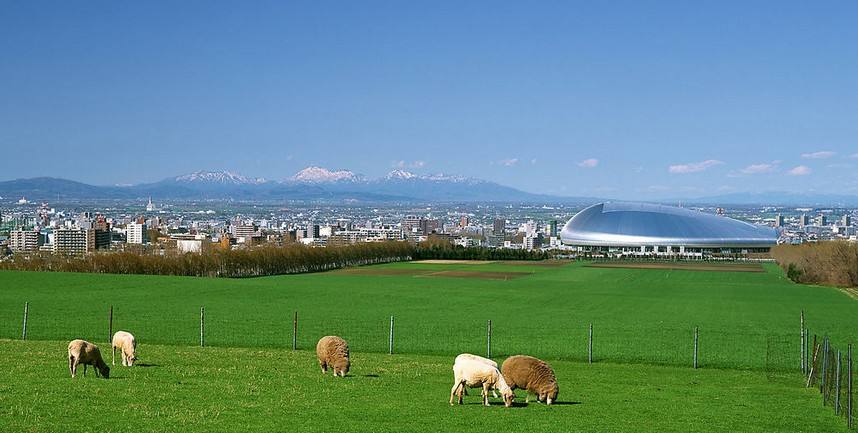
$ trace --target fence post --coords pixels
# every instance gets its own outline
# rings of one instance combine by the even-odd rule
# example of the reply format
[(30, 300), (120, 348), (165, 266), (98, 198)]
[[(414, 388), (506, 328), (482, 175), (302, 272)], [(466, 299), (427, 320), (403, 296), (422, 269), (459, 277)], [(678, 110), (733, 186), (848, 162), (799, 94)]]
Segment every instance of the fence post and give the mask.
[(800, 367), (802, 372), (806, 371), (805, 370), (805, 359), (806, 353), (804, 345), (805, 344), (804, 337), (804, 312), (805, 311), (801, 310), (800, 317), (800, 348), (801, 352), (800, 357)]
[(22, 340), (26, 340), (27, 338), (28, 313), (29, 311), (29, 302), (25, 302), (23, 318), (22, 336)]
[(204, 306), (201, 306), (200, 311), (200, 347), (204, 347), (205, 345), (205, 310)]
[(693, 368), (696, 369), (698, 368), (698, 347), (699, 337), (698, 335), (699, 327), (695, 327), (694, 332), (694, 345), (693, 364)]
[(297, 350), (297, 341), (298, 319), (298, 312), (296, 311), (294, 312), (293, 321), (293, 326), (292, 345), (292, 349), (293, 351)]
[(591, 323), (589, 324), (588, 339), (588, 363), (592, 363), (593, 357), (593, 324)]
[(823, 342), (823, 357), (821, 373), (820, 391), (823, 395), (823, 405), (825, 402), (826, 377), (828, 368), (827, 364), (828, 362), (828, 344), (829, 342), (828, 337), (824, 337)]
[(853, 386), (852, 365), (852, 344), (849, 343), (847, 353), (847, 424), (849, 429), (853, 429), (852, 414), (852, 391)]
[(394, 346), (394, 317), (392, 314), (390, 317), (389, 338), (389, 354), (393, 354)]
[(113, 331), (113, 307), (114, 306), (110, 305), (109, 312), (109, 317), (108, 336), (108, 340), (106, 341), (110, 342), (112, 341)]
[(840, 415), (840, 401), (841, 379), (841, 366), (842, 360), (841, 353), (838, 349), (837, 354), (836, 374), (835, 381), (835, 415)]
[(487, 358), (491, 358), (491, 351), (492, 329), (492, 321), (488, 319), (487, 324)]

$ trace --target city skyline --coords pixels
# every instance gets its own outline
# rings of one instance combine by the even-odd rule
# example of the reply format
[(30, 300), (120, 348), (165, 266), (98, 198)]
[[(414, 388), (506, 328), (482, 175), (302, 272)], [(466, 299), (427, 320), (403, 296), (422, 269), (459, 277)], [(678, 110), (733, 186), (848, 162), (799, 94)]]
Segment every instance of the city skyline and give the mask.
[(256, 4), (252, 7), (192, 4), (117, 5), (95, 2), (84, 6), (58, 3), (49, 8), (31, 4), (8, 5), (0, 21), (0, 54), (7, 64), (1, 71), (0, 143), (5, 159), (26, 163), (9, 164), (2, 180), (48, 176), (101, 185), (145, 183), (202, 170), (229, 170), (251, 177), (282, 180), (309, 166), (349, 170), (375, 179), (396, 168), (419, 174), (445, 173), (485, 179), (533, 193), (630, 199), (689, 198), (726, 193), (775, 191), (858, 194), (858, 49), (851, 41), (858, 40), (858, 4), (832, 1), (825, 9), (796, 2), (744, 4), (737, 1), (691, 7), (680, 2), (616, 6), (554, 4), (520, 7), (491, 4), (377, 5)]

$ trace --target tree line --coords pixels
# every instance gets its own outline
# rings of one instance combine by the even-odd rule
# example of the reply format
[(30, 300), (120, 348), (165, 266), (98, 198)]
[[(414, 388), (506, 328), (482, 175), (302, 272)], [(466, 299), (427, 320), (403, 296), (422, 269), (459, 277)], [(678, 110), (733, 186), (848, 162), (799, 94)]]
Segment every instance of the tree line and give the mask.
[(812, 284), (820, 284), (845, 287), (858, 287), (858, 244), (844, 241), (827, 241), (825, 242), (804, 243), (799, 245), (777, 245), (771, 249), (771, 254), (791, 280), (799, 283)]
[(266, 245), (248, 249), (234, 250), (215, 249), (199, 254), (154, 254), (150, 251), (138, 250), (93, 253), (81, 256), (69, 256), (46, 253), (14, 256), (12, 260), (0, 261), (0, 269), (12, 270), (155, 275), (239, 278), (317, 272), (346, 267), (424, 259), (497, 260), (537, 260), (549, 258), (549, 254), (537, 251), (454, 246), (437, 244), (424, 246), (401, 241), (390, 241), (373, 243), (361, 243), (343, 246), (316, 248), (298, 244), (290, 244), (283, 246)]

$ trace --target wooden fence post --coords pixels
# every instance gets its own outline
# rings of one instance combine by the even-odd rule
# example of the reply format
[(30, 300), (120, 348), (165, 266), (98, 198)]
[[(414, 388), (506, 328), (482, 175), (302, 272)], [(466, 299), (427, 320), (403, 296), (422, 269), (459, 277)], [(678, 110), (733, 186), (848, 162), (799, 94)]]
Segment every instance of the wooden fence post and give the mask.
[(593, 324), (591, 323), (589, 324), (588, 339), (588, 363), (592, 363), (593, 359)]
[(805, 311), (801, 310), (800, 317), (800, 348), (801, 352), (800, 357), (800, 368), (802, 372), (805, 372), (805, 359), (806, 353), (804, 345), (805, 344), (804, 337), (804, 312)]
[(205, 310), (204, 306), (201, 306), (200, 311), (200, 347), (204, 347), (205, 345)]
[(846, 424), (851, 430), (852, 426), (852, 345), (850, 344), (846, 352)]
[(293, 326), (292, 345), (292, 349), (293, 351), (297, 350), (297, 341), (298, 319), (298, 312), (296, 311), (294, 312), (293, 321)]
[(492, 329), (492, 321), (488, 319), (487, 324), (487, 353), (486, 357), (491, 359), (491, 351)]
[(841, 367), (842, 359), (840, 350), (837, 351), (837, 356), (835, 384), (835, 415), (840, 416), (840, 401), (841, 379)]
[(694, 343), (693, 364), (693, 368), (696, 369), (698, 368), (698, 347), (699, 337), (698, 333), (699, 331), (699, 327), (695, 327), (694, 332)]
[(109, 310), (109, 314), (108, 339), (108, 343), (112, 342), (113, 330), (113, 307), (111, 304)]
[(821, 373), (820, 387), (820, 391), (823, 395), (823, 405), (825, 402), (826, 377), (828, 372), (828, 346), (829, 342), (828, 337), (824, 337), (823, 342), (823, 353)]
[(27, 338), (28, 315), (29, 309), (29, 302), (25, 302), (23, 318), (22, 335), (22, 340), (26, 340)]
[(394, 346), (394, 316), (392, 315), (390, 316), (389, 337), (389, 354), (393, 354)]

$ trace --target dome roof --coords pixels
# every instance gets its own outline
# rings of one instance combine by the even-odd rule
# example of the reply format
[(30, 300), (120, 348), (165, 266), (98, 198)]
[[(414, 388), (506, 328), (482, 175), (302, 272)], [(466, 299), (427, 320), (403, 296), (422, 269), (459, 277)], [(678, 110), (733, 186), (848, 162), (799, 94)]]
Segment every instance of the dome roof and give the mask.
[(762, 247), (776, 244), (778, 236), (777, 230), (771, 228), (758, 226), (726, 217), (676, 207), (644, 203), (620, 202), (606, 202), (593, 205), (579, 212), (565, 225), (561, 233), (561, 239), (564, 244), (599, 246), (678, 245), (702, 247)]

